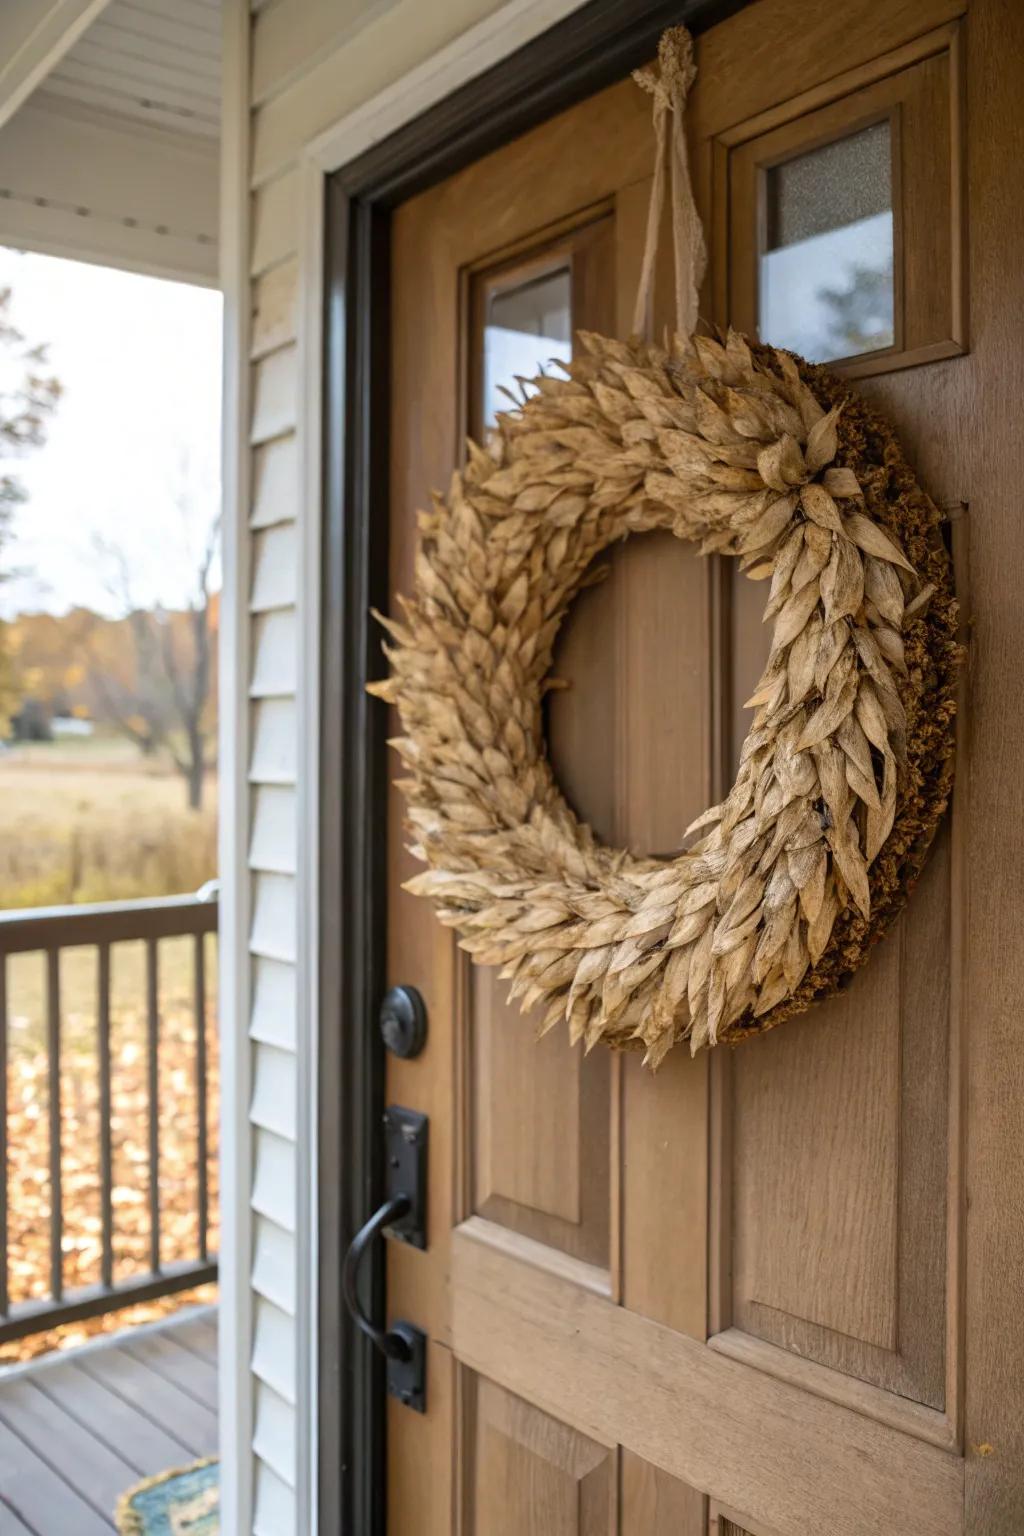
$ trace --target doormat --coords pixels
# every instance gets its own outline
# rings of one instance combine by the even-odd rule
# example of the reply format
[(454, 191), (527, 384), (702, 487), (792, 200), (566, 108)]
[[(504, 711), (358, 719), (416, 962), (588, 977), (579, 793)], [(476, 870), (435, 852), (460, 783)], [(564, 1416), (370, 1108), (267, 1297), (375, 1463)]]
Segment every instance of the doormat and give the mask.
[(118, 1530), (125, 1536), (216, 1536), (220, 1529), (219, 1512), (219, 1463), (215, 1460), (205, 1460), (183, 1469), (176, 1469), (146, 1480), (127, 1492), (119, 1502), (116, 1517)]

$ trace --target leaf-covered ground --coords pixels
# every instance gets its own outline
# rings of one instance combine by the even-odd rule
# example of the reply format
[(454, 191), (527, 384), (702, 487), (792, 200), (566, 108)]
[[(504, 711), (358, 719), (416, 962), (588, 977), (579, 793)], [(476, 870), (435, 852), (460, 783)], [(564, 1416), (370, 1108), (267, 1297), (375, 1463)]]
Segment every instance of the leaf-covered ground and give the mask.
[[(9, 1037), (8, 1088), (9, 1291), (13, 1302), (48, 1296), (50, 1271), (49, 1083), (43, 1028), (44, 989), (40, 955), (8, 959)], [(63, 1277), (66, 1294), (100, 1280), (102, 1230), (99, 1167), (99, 1081), (96, 1030), (96, 952), (82, 949), (63, 952), (61, 964), (62, 1028), (60, 1084), (63, 1200)], [(164, 940), (159, 945), (160, 1038), (158, 1051), (160, 1152), (159, 1182), (161, 1256), (167, 1263), (196, 1257), (198, 1238), (196, 1026), (191, 998), (194, 984), (190, 940)], [(116, 1280), (148, 1273), (150, 1244), (147, 1081), (148, 1063), (144, 1011), (144, 955), (140, 944), (123, 944), (112, 949), (112, 1107), (114, 1271)], [(213, 1299), (213, 1286), (190, 1292), (0, 1345), (0, 1365), (82, 1342), (87, 1337), (158, 1317), (190, 1301)], [(218, 1080), (215, 1019), (215, 940), (207, 939), (207, 1010), (209, 1163), (212, 1253), (217, 1251), (217, 1144)]]

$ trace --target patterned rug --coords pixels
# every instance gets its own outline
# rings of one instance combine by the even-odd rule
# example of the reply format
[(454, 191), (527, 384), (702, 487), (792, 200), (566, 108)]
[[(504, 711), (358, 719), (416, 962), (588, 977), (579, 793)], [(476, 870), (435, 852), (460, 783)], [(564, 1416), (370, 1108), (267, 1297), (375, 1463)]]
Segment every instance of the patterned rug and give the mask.
[(216, 1536), (220, 1529), (219, 1514), (219, 1466), (216, 1460), (207, 1460), (183, 1469), (173, 1470), (142, 1482), (123, 1496), (117, 1509), (117, 1524), (122, 1536)]

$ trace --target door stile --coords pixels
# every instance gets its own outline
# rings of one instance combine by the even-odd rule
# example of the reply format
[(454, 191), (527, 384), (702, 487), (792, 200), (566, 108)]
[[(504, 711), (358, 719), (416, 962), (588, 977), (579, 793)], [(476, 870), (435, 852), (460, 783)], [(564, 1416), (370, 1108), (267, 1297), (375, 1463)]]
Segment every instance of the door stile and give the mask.
[[(731, 1244), (732, 1220), (732, 1050), (727, 1048), (713, 1052), (709, 1067), (708, 1098), (708, 1298), (706, 1338), (711, 1338), (731, 1325), (732, 1269)], [(712, 578), (711, 635), (710, 647), (711, 673), (718, 685), (713, 691), (712, 758), (710, 771), (713, 803), (720, 803), (728, 792), (733, 776), (732, 711), (730, 705), (735, 692), (733, 628), (733, 574), (730, 565), (719, 555), (708, 560)]]
[[(732, 1284), (731, 1232), (732, 1228), (732, 1050), (715, 1050), (709, 1065), (708, 1098), (708, 1157), (707, 1340), (731, 1326)], [(734, 581), (731, 562), (714, 555), (707, 562), (714, 572), (712, 592), (710, 648), (711, 676), (717, 680), (713, 701), (710, 775), (712, 803), (720, 803), (732, 783), (739, 743), (734, 741), (732, 701), (736, 691), (733, 599)], [(701, 294), (701, 311), (713, 330), (724, 330), (728, 323), (727, 297), (719, 276), (723, 267), (716, 254), (729, 248), (728, 199), (724, 194), (724, 167), (718, 164), (716, 139), (695, 136), (689, 147), (695, 199), (707, 234), (709, 259)]]
[(960, 673), (957, 701), (956, 761), (950, 827), (952, 904), (951, 921), (951, 973), (949, 1069), (949, 1169), (947, 1215), (947, 1304), (945, 1409), (951, 1445), (964, 1453), (966, 1317), (965, 1295), (966, 1275), (967, 1121), (969, 1024), (967, 956), (969, 928), (968, 887), (968, 830), (970, 821), (971, 693), (972, 656), (969, 644), (974, 621), (971, 586), (970, 538), (971, 530), (968, 506), (959, 503), (943, 508), (948, 522), (960, 612), (960, 642), (966, 649), (966, 661)]

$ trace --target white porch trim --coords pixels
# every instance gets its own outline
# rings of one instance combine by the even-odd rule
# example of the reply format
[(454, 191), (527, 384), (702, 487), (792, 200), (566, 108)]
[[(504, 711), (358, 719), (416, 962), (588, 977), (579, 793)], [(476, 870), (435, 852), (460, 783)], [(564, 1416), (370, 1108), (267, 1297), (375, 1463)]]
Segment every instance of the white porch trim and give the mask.
[(249, 759), (250, 560), (249, 511), (250, 490), (249, 249), (249, 9), (246, 0), (224, 0), (221, 154), (220, 260), (223, 300), (222, 485), (222, 565), (219, 768), (221, 778), (219, 860), (221, 876), (219, 998), (221, 1069), (221, 1204), (219, 1361), (221, 1480), (221, 1523), (225, 1536), (240, 1536), (253, 1530), (253, 1381), (250, 1369), (253, 1329), (251, 1184), (253, 1135), (249, 1117), (252, 1070), (249, 1029), (250, 1004), (248, 940), (251, 922), (251, 881), (248, 874), (249, 798), (246, 791)]
[(110, 0), (4, 0), (0, 12), (0, 127), (9, 120), (101, 12)]

